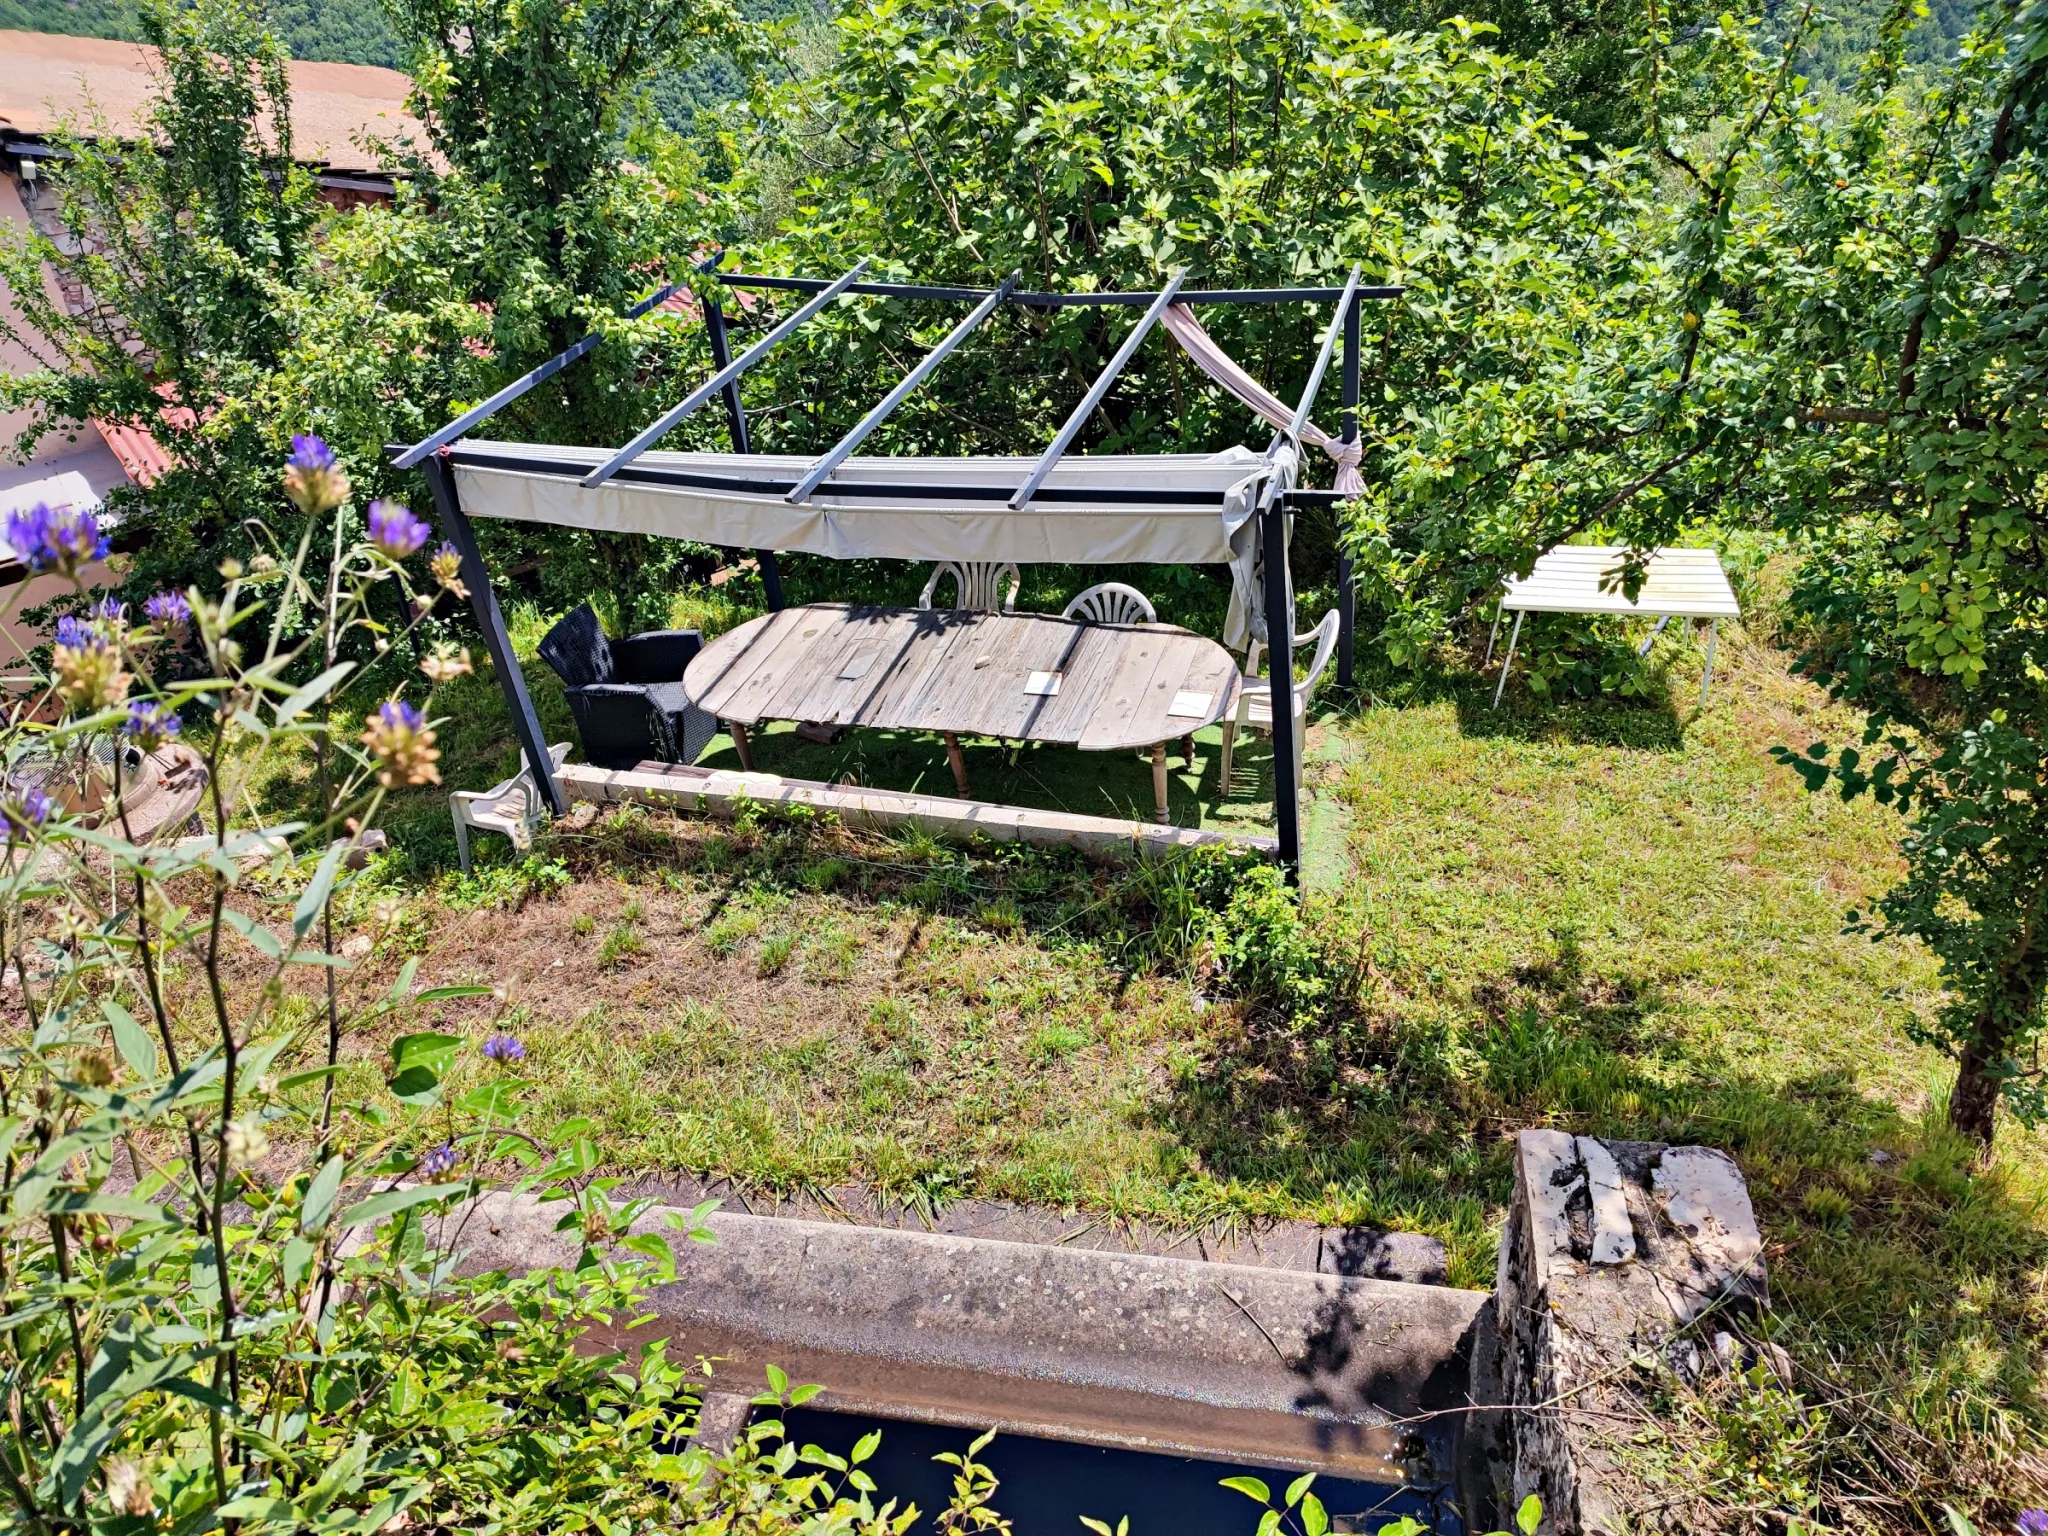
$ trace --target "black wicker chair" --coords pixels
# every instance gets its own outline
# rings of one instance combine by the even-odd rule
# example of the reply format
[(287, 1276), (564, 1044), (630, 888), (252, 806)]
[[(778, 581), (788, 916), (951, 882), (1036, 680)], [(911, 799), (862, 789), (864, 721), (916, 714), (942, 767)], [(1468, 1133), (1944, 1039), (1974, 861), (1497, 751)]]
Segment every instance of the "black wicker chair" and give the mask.
[(627, 768), (644, 759), (692, 763), (717, 732), (717, 720), (690, 703), (681, 681), (685, 667), (703, 646), (698, 630), (651, 631), (613, 642), (608, 640), (593, 609), (586, 603), (559, 621), (537, 647), (539, 656), (562, 678), (587, 761), (605, 768)]

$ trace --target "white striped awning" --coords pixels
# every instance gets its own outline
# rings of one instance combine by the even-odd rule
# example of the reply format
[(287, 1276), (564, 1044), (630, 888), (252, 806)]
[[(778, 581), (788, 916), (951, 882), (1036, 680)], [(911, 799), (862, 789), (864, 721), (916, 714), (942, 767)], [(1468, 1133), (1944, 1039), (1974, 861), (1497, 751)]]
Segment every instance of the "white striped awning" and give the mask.
[(1503, 611), (1620, 614), (1710, 619), (1739, 617), (1740, 608), (1714, 549), (1660, 549), (1650, 556), (1643, 584), (1634, 602), (1627, 599), (1619, 580), (1626, 546), (1559, 546), (1539, 558), (1527, 578), (1507, 578), (1502, 603)]

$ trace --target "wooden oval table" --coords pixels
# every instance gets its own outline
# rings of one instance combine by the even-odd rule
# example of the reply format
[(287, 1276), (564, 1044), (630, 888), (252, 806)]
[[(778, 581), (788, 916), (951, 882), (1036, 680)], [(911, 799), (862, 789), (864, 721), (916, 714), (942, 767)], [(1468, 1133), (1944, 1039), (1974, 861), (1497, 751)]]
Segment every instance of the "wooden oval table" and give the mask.
[(1166, 744), (1228, 716), (1241, 677), (1235, 658), (1219, 644), (1174, 626), (1098, 624), (1049, 615), (931, 610), (823, 604), (786, 609), (751, 621), (710, 642), (689, 664), (683, 682), (692, 702), (727, 723), (744, 768), (752, 769), (747, 729), (772, 719), (821, 725), (928, 731), (943, 735), (961, 796), (968, 794), (961, 735), (1071, 745), (1088, 752), (1151, 748), (1158, 819), (1166, 821)]

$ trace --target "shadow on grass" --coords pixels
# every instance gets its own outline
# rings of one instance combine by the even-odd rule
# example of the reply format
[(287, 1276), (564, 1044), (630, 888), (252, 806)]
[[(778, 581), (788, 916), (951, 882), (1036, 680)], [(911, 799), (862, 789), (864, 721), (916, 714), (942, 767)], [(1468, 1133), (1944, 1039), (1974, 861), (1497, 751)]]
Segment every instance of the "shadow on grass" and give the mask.
[[(2041, 1497), (2042, 1465), (2012, 1452), (2048, 1430), (2041, 1393), (2048, 1324), (2039, 1282), (2048, 1254), (2041, 1195), (2003, 1165), (1981, 1170), (1941, 1125), (1939, 1103), (1923, 1123), (1866, 1094), (1850, 1072), (1816, 1069), (1773, 1081), (1702, 1058), (1647, 1027), (1659, 1012), (1652, 985), (1636, 976), (1587, 968), (1570, 933), (1558, 935), (1550, 958), (1482, 982), (1462, 1025), (1408, 1022), (1400, 1000), (1368, 995), (1351, 1017), (1298, 1023), (1235, 1016), (1207, 1030), (1204, 1050), (1152, 1105), (1152, 1115), (1213, 1180), (1290, 1205), (1320, 1204), (1328, 1221), (1427, 1229), (1448, 1241), (1452, 1284), (1491, 1285), (1495, 1237), (1487, 1221), (1511, 1196), (1513, 1133), (1538, 1124), (1606, 1137), (1722, 1147), (1742, 1165), (1763, 1231), (1775, 1310), (1770, 1332), (1792, 1354), (1798, 1391), (1826, 1417), (1794, 1470), (1831, 1517), (1864, 1519), (1878, 1511), (1917, 1527), (1929, 1489), (1997, 1488), (2028, 1503)], [(1744, 1425), (1700, 1407), (1708, 1442), (1689, 1465), (1728, 1499), (1759, 1497)]]
[(1333, 688), (1324, 701), (1354, 711), (1368, 706), (1423, 707), (1448, 703), (1454, 706), (1462, 735), (1474, 739), (1564, 743), (1663, 752), (1679, 752), (1687, 717), (1674, 702), (1685, 695), (1663, 686), (1667, 668), (1660, 666), (1652, 674), (1657, 684), (1645, 696), (1543, 697), (1532, 693), (1519, 677), (1512, 678), (1497, 710), (1493, 703), (1498, 672), (1480, 666), (1477, 654), (1466, 657), (1469, 667), (1433, 662), (1420, 668), (1392, 668), (1361, 654), (1357, 682), (1350, 699), (1342, 699)]

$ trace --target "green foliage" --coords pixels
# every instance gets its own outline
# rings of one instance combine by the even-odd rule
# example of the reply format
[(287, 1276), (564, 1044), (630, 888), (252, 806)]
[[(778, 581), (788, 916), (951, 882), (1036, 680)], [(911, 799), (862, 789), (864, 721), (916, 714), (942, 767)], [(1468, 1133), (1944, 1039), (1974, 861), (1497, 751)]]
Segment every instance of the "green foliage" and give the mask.
[(534, 896), (556, 893), (571, 882), (570, 871), (560, 859), (534, 854), (517, 863), (482, 865), (467, 875), (455, 876), (442, 897), (455, 910), (518, 908)]
[[(900, 1536), (914, 1520), (851, 1464), (789, 1446), (771, 1416), (720, 1457), (690, 1442), (702, 1380), (642, 1334), (649, 1287), (677, 1274), (671, 1233), (708, 1242), (710, 1202), (637, 1233), (653, 1202), (616, 1200), (584, 1119), (541, 1128), (523, 1122), (522, 1042), (433, 1027), (443, 1007), (491, 997), (484, 983), (417, 986), (415, 958), (387, 989), (341, 986), (333, 912), (353, 905), (348, 850), (394, 783), (431, 778), (432, 726), (365, 731), (362, 748), (336, 741), (326, 702), (346, 663), (299, 687), (290, 678), (366, 615), (379, 588), (412, 595), (402, 566), (377, 548), (336, 541), (325, 591), (305, 579), (314, 519), (341, 514), (345, 489), (300, 467), (290, 486), (309, 525), (292, 561), (189, 594), (193, 676), (127, 697), (154, 652), (179, 638), (104, 613), (57, 644), (49, 669), (17, 678), (33, 695), (0, 726), (7, 787), (0, 797), (0, 960), (19, 988), (0, 1047), (0, 1369), (26, 1408), (0, 1447), (9, 1525), (32, 1531), (381, 1531), (398, 1522), (511, 1532), (732, 1528)], [(156, 846), (129, 838), (136, 713), (184, 712), (188, 770), (202, 787), (209, 835)], [(455, 1243), (485, 1193), (558, 1212), (554, 1229), (574, 1259), (517, 1276), (456, 1274)], [(233, 827), (229, 814), (274, 755), (310, 739), (322, 752), (317, 821)], [(344, 1041), (392, 1031), (380, 1094), (359, 1098), (342, 1090)], [(971, 1489), (946, 1517), (994, 1529), (986, 1470), (961, 1463)], [(815, 1396), (770, 1367), (771, 1409)], [(280, 621), (290, 605), (315, 615), (302, 634)], [(533, 882), (552, 883), (560, 864), (526, 861)]]
[[(421, 434), (476, 363), (461, 344), (480, 320), (430, 269), (446, 252), (415, 215), (418, 205), (336, 220), (325, 214), (306, 171), (294, 164), (284, 52), (245, 0), (189, 9), (149, 0), (141, 20), (164, 57), (160, 88), (144, 114), (146, 138), (124, 146), (82, 121), (61, 142), (72, 157), (43, 179), (64, 239), (14, 228), (0, 242), (0, 270), (18, 310), (0, 329), (40, 370), (0, 380), (0, 404), (29, 413), (18, 452), (87, 418), (150, 431), (177, 461), (144, 495), (116, 493), (134, 534), (129, 599), (207, 579), (222, 560), (278, 553), (257, 543), (244, 520), (248, 506), (268, 504), (288, 424), (316, 427), (335, 444), (357, 485), (372, 496), (395, 488), (381, 461), (384, 443)], [(62, 300), (61, 283), (76, 284), (99, 302), (75, 314)], [(286, 513), (270, 523), (287, 549), (303, 530)], [(378, 622), (401, 627), (405, 616), (384, 612)]]

